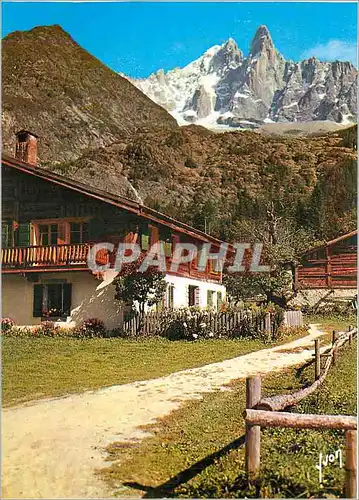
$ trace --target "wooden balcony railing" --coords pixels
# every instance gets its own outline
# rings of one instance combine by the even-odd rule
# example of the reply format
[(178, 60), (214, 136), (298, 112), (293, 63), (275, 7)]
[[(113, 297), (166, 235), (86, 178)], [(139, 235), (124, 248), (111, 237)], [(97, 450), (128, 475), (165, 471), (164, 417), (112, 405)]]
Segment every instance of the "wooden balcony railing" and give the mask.
[[(1, 253), (2, 268), (14, 268), (53, 267), (74, 266), (87, 265), (87, 258), (91, 245), (87, 243), (85, 244), (69, 244), (45, 246), (36, 246), (20, 247), (2, 248)], [(99, 264), (106, 264), (108, 260), (107, 252), (99, 251), (96, 260)]]

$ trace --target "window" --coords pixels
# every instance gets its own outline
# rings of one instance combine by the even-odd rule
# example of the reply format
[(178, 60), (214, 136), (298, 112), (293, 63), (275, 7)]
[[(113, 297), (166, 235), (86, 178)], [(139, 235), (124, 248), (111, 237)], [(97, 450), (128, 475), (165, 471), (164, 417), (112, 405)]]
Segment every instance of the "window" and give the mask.
[(199, 304), (199, 287), (197, 286), (189, 285), (188, 290), (188, 305), (189, 307), (194, 306), (198, 306)]
[(71, 305), (71, 284), (67, 283), (51, 283), (47, 284), (38, 284), (34, 285), (34, 291), (33, 314), (34, 317), (48, 317), (52, 318), (57, 317), (65, 317), (70, 315)]
[(220, 271), (218, 271), (218, 267), (220, 270), (221, 266), (221, 261), (219, 257), (215, 259), (208, 259), (208, 268), (210, 273), (213, 274), (220, 274)]
[(207, 306), (209, 307), (213, 307), (214, 305), (214, 296), (215, 292), (211, 290), (207, 290)]
[(70, 225), (70, 243), (77, 244), (85, 243), (89, 240), (89, 236), (88, 225), (86, 222), (71, 222)]
[(171, 282), (168, 286), (167, 291), (167, 308), (169, 309), (173, 309), (174, 307), (174, 286)]
[(58, 242), (58, 224), (40, 224), (38, 227), (39, 240), (38, 244), (42, 246), (52, 245), (56, 245)]

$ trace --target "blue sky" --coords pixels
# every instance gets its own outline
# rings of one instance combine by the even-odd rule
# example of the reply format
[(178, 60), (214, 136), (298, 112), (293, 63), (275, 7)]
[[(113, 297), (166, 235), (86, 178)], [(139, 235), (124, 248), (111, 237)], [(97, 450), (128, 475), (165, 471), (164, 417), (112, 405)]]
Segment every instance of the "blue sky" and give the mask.
[(350, 60), (356, 64), (357, 42), (357, 3), (351, 3), (208, 3), (46, 3), (18, 3), (2, 2), (2, 36), (16, 30), (27, 30), (39, 25), (60, 24), (82, 46), (114, 70), (136, 77), (143, 77), (160, 68), (167, 70), (177, 66), (183, 66), (200, 56), (210, 46), (222, 43), (230, 37), (234, 38), (245, 54), (257, 27), (261, 24), (267, 25), (277, 48), (287, 59), (297, 60), (314, 55), (321, 59), (334, 60)]

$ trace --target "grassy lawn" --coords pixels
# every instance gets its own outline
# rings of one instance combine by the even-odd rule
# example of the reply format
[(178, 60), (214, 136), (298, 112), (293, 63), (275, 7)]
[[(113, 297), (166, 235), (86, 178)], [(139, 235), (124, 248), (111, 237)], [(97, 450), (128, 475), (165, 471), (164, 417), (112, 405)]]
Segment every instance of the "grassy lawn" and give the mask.
[[(177, 371), (227, 359), (272, 346), (259, 340), (229, 340), (221, 339), (196, 342), (171, 341), (159, 339), (139, 340), (109, 339), (88, 339), (84, 340), (63, 338), (13, 338), (4, 336), (2, 340), (2, 403), (6, 406), (44, 397), (55, 396), (108, 386), (159, 377)], [(282, 341), (290, 341), (292, 337)]]
[[(114, 443), (109, 449), (109, 460), (114, 461), (101, 473), (115, 489), (117, 496), (177, 497), (198, 498), (274, 498), (343, 497), (344, 469), (340, 469), (337, 464), (329, 465), (323, 470), (324, 483), (320, 488), (316, 466), (320, 452), (331, 453), (340, 448), (344, 452), (344, 433), (340, 431), (322, 431), (279, 429), (262, 430), (261, 478), (257, 485), (248, 488), (245, 479), (245, 468), (243, 443), (244, 425), (242, 414), (245, 404), (245, 381), (237, 381), (230, 391), (220, 391), (205, 395), (202, 401), (190, 401), (154, 426), (148, 427), (154, 435), (141, 442), (132, 444)], [(332, 369), (321, 389), (298, 405), (296, 412), (356, 415), (356, 343), (341, 350), (337, 364)], [(264, 396), (292, 392), (314, 378), (313, 364), (302, 369), (292, 369), (279, 373), (266, 376), (262, 381)]]

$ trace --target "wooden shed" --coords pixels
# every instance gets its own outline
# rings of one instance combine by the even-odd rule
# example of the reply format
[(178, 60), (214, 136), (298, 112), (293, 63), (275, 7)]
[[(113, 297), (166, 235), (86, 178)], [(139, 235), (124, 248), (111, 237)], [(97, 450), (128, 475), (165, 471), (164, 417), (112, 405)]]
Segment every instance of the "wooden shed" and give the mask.
[(357, 288), (357, 229), (330, 241), (323, 245), (309, 250), (305, 253), (296, 269), (295, 276), (295, 289), (348, 289)]

